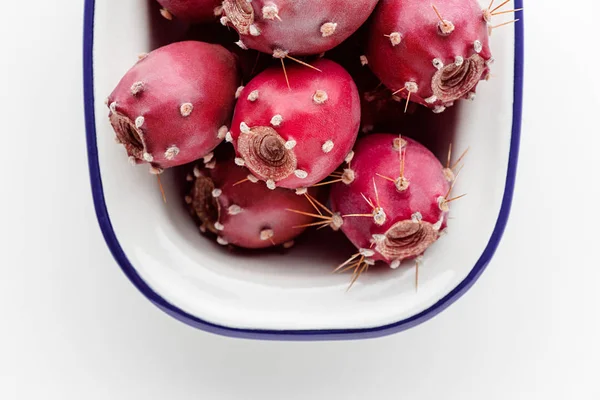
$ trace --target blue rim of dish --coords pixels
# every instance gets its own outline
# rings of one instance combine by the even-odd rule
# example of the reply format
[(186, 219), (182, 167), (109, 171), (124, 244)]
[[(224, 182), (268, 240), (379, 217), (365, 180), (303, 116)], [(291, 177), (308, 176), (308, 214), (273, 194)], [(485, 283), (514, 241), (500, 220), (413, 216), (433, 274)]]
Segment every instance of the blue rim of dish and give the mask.
[[(267, 340), (348, 340), (380, 337), (400, 332), (420, 324), (432, 318), (447, 308), (465, 293), (477, 280), (484, 271), (497, 249), (506, 227), (511, 208), (517, 169), (521, 130), (524, 57), (524, 23), (522, 15), (515, 25), (515, 53), (513, 110), (512, 132), (507, 175), (502, 205), (494, 230), (484, 251), (467, 277), (453, 290), (429, 308), (409, 318), (387, 325), (373, 328), (361, 329), (295, 330), (261, 330), (230, 328), (208, 322), (189, 314), (168, 302), (146, 284), (129, 261), (119, 242), (113, 229), (105, 202), (97, 150), (94, 87), (93, 53), (95, 0), (85, 0), (83, 54), (84, 94), (87, 146), (89, 170), (94, 204), (99, 224), (106, 242), (113, 256), (125, 274), (144, 296), (162, 310), (173, 317), (187, 324), (208, 332), (231, 337)], [(515, 0), (515, 9), (523, 8), (523, 0)]]

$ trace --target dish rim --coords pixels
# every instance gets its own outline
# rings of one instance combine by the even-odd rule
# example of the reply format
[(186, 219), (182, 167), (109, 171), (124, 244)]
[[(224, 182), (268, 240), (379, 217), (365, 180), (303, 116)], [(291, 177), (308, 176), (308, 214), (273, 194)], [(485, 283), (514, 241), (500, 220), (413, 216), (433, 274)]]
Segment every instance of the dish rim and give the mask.
[[(483, 273), (496, 252), (505, 230), (510, 213), (513, 199), (520, 144), (523, 94), (524, 50), (524, 20), (522, 10), (519, 20), (515, 24), (515, 47), (512, 130), (507, 173), (502, 204), (494, 229), (486, 247), (476, 263), (467, 276), (453, 289), (430, 307), (412, 316), (393, 323), (371, 328), (309, 330), (267, 330), (236, 328), (223, 326), (203, 320), (184, 311), (168, 302), (150, 287), (140, 276), (128, 259), (114, 232), (105, 200), (98, 156), (95, 108), (93, 51), (94, 45), (95, 0), (85, 0), (84, 9), (83, 60), (84, 103), (86, 136), (90, 181), (97, 220), (106, 243), (115, 260), (132, 284), (153, 304), (172, 317), (195, 328), (223, 336), (248, 339), (288, 341), (351, 340), (381, 337), (401, 332), (427, 321), (442, 312), (468, 291)], [(523, 8), (523, 0), (515, 0), (515, 9)]]

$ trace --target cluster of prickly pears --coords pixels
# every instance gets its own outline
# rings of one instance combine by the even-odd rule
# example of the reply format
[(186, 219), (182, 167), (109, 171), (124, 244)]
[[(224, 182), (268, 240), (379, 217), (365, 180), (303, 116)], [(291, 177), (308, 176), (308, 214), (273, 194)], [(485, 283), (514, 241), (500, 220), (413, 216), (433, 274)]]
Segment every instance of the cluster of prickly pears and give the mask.
[(344, 235), (358, 250), (337, 271), (354, 270), (353, 281), (378, 261), (394, 269), (407, 260), (416, 260), (417, 265), (425, 252), (445, 232), (451, 202), (461, 197), (452, 194), (462, 157), (444, 167), (430, 150), (432, 143), (447, 141), (444, 129), (430, 133), (437, 114), (461, 99), (473, 99), (479, 82), (488, 78), (492, 57), (489, 42), (493, 15), (506, 14), (504, 4), (482, 8), (476, 0), (436, 0), (434, 5), (420, 0), (330, 0), (159, 0), (163, 17), (192, 23), (186, 38), (141, 56), (138, 62), (126, 73), (107, 100), (109, 121), (133, 165), (148, 163), (152, 174), (161, 174), (166, 168), (181, 167), (185, 181), (185, 204), (201, 232), (223, 247), (257, 249), (280, 246), (290, 248), (296, 238), (310, 227), (327, 228)]

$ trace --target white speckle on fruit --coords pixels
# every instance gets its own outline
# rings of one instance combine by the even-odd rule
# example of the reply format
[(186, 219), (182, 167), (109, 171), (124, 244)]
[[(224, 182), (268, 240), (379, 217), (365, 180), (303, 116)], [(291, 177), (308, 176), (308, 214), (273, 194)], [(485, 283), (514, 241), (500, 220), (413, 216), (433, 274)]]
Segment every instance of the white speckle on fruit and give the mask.
[(371, 249), (360, 248), (359, 251), (360, 255), (364, 256), (365, 257), (371, 257), (375, 255), (375, 251), (374, 251)]
[(203, 161), (205, 164), (211, 162), (213, 160), (214, 156), (214, 152), (210, 152), (205, 156), (203, 157)]
[(245, 87), (243, 86), (239, 86), (236, 91), (235, 93), (235, 97), (237, 100), (240, 96)]
[(224, 125), (217, 131), (217, 138), (222, 140), (223, 139), (225, 138), (227, 133), (228, 133), (228, 127)]
[(322, 146), (322, 151), (327, 154), (328, 153), (332, 151), (334, 147), (334, 142), (331, 140), (327, 140)]
[(389, 35), (388, 36), (389, 38), (392, 45), (392, 46), (396, 46), (400, 44), (402, 40), (402, 35), (398, 32), (393, 32)]
[(263, 242), (264, 241), (268, 240), (274, 237), (274, 231), (271, 229), (265, 229), (260, 232), (260, 238)]
[(165, 151), (164, 155), (167, 160), (172, 160), (180, 153), (180, 149), (176, 146), (171, 146)]
[(373, 218), (375, 223), (380, 226), (384, 225), (387, 219), (387, 216), (385, 212), (382, 207), (378, 207), (374, 210), (373, 214)]
[(236, 157), (234, 161), (236, 165), (241, 166), (245, 166), (245, 160), (243, 158), (237, 157)]
[(144, 89), (144, 83), (141, 81), (137, 81), (139, 82), (136, 82), (132, 85), (130, 90), (131, 90), (132, 95), (136, 96), (137, 94), (141, 93)]
[(228, 208), (228, 213), (231, 215), (236, 215), (240, 214), (243, 210), (242, 209), (239, 205), (234, 205), (236, 204), (232, 205)]
[(413, 222), (421, 222), (423, 217), (422, 218), (422, 214), (420, 212), (416, 212), (412, 214), (411, 218)]
[(273, 117), (270, 122), (274, 127), (279, 127), (283, 121), (283, 117), (279, 114), (274, 116)]
[(345, 158), (345, 162), (349, 164), (353, 160), (354, 156), (354, 151), (350, 151), (346, 157)]
[(240, 131), (245, 134), (249, 134), (251, 131), (247, 124), (245, 122), (241, 122), (240, 127)]
[(317, 90), (314, 95), (313, 97), (313, 101), (317, 104), (324, 104), (328, 99), (328, 93), (323, 90)]
[(275, 49), (273, 52), (273, 57), (275, 58), (282, 59), (286, 57), (289, 53), (289, 51), (281, 49)]
[(279, 10), (276, 4), (272, 3), (268, 3), (270, 4), (265, 5), (262, 9), (263, 18), (266, 19), (270, 20), (274, 20), (279, 17), (278, 12), (279, 14)]
[(295, 176), (301, 179), (304, 179), (308, 177), (308, 172), (299, 169), (294, 171)]
[(210, 162), (206, 164), (205, 163), (205, 167), (208, 169), (214, 169), (216, 166), (216, 160), (214, 160)]
[(190, 103), (185, 103), (180, 106), (180, 112), (183, 117), (187, 117), (192, 114), (193, 109), (193, 105)]
[(170, 21), (173, 19), (173, 15), (167, 10), (163, 8), (160, 10), (160, 14), (166, 19)]
[(249, 31), (251, 35), (256, 37), (261, 35), (261, 32), (259, 28), (254, 24), (253, 24), (249, 26)]
[(334, 34), (336, 30), (337, 26), (337, 23), (329, 22), (327, 22), (321, 26), (320, 31), (323, 37), (328, 37)]
[(258, 90), (254, 90), (249, 94), (247, 99), (252, 102), (253, 102), (259, 99), (259, 92)]
[(406, 82), (405, 85), (406, 90), (412, 93), (414, 93), (418, 92), (418, 86), (415, 82), (409, 81), (411, 82)]

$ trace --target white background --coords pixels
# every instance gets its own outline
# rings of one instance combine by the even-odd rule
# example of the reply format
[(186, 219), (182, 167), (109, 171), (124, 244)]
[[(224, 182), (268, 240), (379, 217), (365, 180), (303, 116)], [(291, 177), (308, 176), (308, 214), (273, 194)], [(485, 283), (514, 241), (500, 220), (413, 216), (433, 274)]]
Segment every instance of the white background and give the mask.
[(598, 53), (600, 6), (596, 1), (560, 2), (556, 0), (527, 1), (525, 102), (521, 159), (512, 217), (500, 249), (485, 274), (469, 293), (445, 312), (428, 323), (392, 337), (368, 341), (329, 343), (279, 343), (233, 340), (205, 334), (173, 320), (146, 301), (126, 279), (109, 254), (95, 220), (87, 174), (82, 97), (81, 48), (83, 1), (3, 1), (0, 28), (0, 125), (2, 172), (0, 183), (0, 399), (116, 399), (422, 399), (469, 400), (574, 398), (579, 400), (600, 399), (600, 245), (600, 149)]

